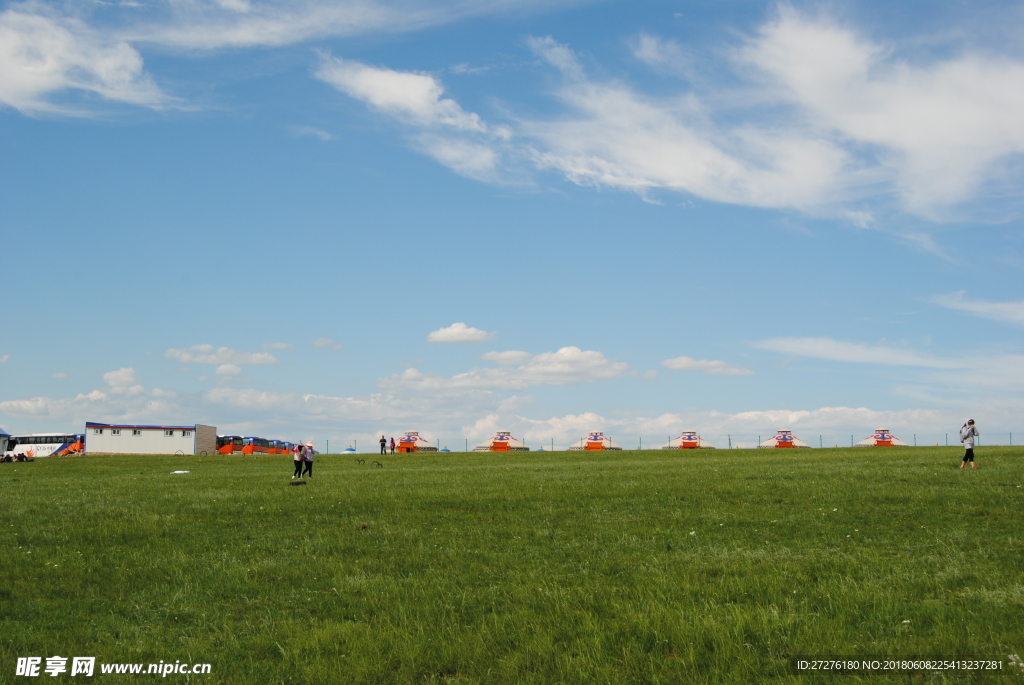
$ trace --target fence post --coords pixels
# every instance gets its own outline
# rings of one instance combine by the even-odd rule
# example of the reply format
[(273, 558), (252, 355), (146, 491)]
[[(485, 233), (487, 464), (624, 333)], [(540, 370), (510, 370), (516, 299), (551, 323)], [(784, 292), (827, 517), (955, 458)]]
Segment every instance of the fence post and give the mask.
[(916, 433), (915, 435), (914, 433), (914, 445), (916, 448), (917, 444)]
[(822, 448), (823, 446), (823, 439), (822, 435), (819, 435), (819, 448)]
[[(728, 449), (732, 449), (731, 439), (731, 435), (728, 435)], [(1012, 441), (1012, 438), (1011, 439)]]

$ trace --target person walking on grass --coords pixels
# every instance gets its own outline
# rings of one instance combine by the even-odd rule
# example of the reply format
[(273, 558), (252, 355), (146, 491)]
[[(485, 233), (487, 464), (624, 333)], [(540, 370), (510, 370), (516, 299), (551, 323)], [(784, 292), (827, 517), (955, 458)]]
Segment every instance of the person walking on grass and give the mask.
[(395, 454), (395, 449), (396, 445), (394, 437), (391, 437), (390, 442), (390, 454), (393, 455)]
[(294, 469), (292, 480), (301, 477), (302, 470), (304, 462), (303, 459), (303, 447), (300, 443), (293, 447)]
[(307, 442), (303, 449), (304, 467), (303, 475), (307, 475), (311, 478), (313, 474), (314, 451), (312, 442)]
[(973, 470), (978, 468), (974, 462), (974, 449), (975, 437), (981, 437), (977, 429), (973, 419), (969, 419), (960, 430), (960, 440), (963, 444), (965, 448), (965, 453), (960, 468), (965, 469), (969, 461)]
[(379, 441), (380, 445), (380, 455), (387, 455), (387, 441), (384, 435), (382, 435)]

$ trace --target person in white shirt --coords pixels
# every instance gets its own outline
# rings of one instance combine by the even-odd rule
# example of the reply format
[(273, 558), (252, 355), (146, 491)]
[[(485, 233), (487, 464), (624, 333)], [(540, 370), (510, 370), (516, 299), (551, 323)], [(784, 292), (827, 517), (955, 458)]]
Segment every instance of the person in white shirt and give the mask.
[(296, 444), (293, 449), (294, 461), (294, 471), (292, 479), (300, 478), (304, 464), (303, 455), (303, 448), (301, 444)]
[(960, 440), (963, 444), (965, 448), (965, 453), (960, 468), (964, 470), (969, 461), (973, 470), (978, 468), (974, 462), (974, 451), (975, 437), (981, 437), (976, 427), (974, 419), (969, 419), (960, 430)]

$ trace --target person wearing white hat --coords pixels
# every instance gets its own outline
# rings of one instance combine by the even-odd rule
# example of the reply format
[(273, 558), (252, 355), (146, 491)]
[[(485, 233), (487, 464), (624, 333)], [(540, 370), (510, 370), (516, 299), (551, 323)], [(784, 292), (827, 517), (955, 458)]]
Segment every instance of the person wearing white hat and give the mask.
[(305, 444), (303, 451), (304, 465), (304, 469), (302, 473), (303, 476), (307, 475), (311, 478), (313, 474), (313, 466), (314, 454), (313, 443), (310, 441)]

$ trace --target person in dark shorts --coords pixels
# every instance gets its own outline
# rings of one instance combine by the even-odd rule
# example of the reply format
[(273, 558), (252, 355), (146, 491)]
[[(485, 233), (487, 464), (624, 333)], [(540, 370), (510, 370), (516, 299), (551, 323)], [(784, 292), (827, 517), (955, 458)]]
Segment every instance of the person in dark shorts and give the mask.
[(293, 449), (294, 471), (292, 479), (295, 479), (301, 477), (302, 470), (304, 462), (303, 459), (303, 450), (301, 445), (295, 445)]
[(973, 470), (978, 468), (974, 462), (974, 451), (975, 437), (981, 437), (977, 429), (973, 419), (969, 419), (960, 430), (960, 441), (964, 444), (965, 452), (960, 468), (965, 469), (969, 461)]
[(379, 441), (380, 445), (380, 455), (387, 455), (387, 441), (384, 435), (382, 435)]
[(395, 449), (396, 445), (394, 437), (391, 437), (389, 446), (390, 450), (390, 454), (393, 455), (395, 454)]
[(303, 460), (304, 469), (301, 475), (307, 475), (311, 478), (313, 474), (313, 469), (314, 451), (312, 442), (307, 442), (302, 452), (304, 461)]

